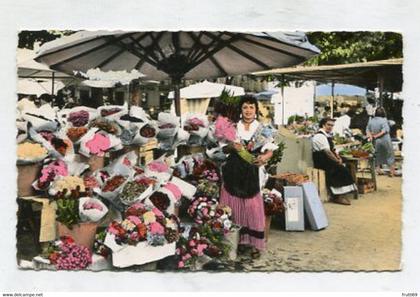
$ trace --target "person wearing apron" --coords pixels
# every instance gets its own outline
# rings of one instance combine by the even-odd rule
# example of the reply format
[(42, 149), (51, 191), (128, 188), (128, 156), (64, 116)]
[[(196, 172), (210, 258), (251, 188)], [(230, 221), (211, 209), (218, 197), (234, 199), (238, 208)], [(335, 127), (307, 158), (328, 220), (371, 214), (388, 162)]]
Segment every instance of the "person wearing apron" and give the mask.
[(334, 126), (334, 120), (330, 118), (324, 118), (319, 122), (320, 130), (313, 136), (312, 140), (313, 160), (315, 168), (324, 170), (326, 175), (326, 181), (328, 189), (333, 197), (332, 201), (339, 204), (348, 205), (352, 203), (343, 195), (357, 191), (357, 187), (349, 170), (344, 166), (341, 158), (335, 151), (332, 135), (330, 134)]

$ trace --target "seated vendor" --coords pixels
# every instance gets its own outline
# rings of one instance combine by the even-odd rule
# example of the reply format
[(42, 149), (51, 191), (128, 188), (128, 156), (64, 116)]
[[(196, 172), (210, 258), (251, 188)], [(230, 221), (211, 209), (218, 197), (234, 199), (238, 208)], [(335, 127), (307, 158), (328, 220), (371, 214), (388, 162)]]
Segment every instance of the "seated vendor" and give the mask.
[(320, 130), (312, 137), (312, 146), (314, 167), (325, 171), (327, 187), (332, 195), (332, 201), (339, 204), (349, 205), (352, 203), (343, 195), (357, 191), (357, 188), (349, 170), (344, 166), (341, 157), (336, 152), (334, 148), (333, 138), (331, 134), (334, 126), (334, 120), (328, 117), (321, 119), (319, 124)]

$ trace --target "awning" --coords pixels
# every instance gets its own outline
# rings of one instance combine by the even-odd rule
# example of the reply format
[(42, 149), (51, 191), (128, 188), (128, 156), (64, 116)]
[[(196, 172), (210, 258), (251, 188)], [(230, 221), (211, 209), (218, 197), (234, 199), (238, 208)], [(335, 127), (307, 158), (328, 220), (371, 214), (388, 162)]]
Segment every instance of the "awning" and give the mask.
[(385, 91), (398, 92), (402, 90), (402, 70), (403, 58), (393, 59), (358, 63), (334, 65), (312, 66), (301, 66), (275, 69), (266, 71), (255, 72), (251, 74), (258, 76), (275, 75), (279, 76), (284, 75), (286, 79), (306, 80), (314, 80), (318, 82), (328, 83), (333, 81), (340, 83), (355, 85), (373, 90), (380, 85), (382, 79), (383, 88)]

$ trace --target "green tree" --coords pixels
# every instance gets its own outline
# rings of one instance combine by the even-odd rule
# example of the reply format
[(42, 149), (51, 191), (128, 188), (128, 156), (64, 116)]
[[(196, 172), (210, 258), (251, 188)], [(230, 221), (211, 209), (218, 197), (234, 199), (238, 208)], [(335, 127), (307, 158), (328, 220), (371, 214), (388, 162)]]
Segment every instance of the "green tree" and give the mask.
[(24, 48), (33, 49), (34, 43), (39, 41), (41, 45), (46, 42), (59, 38), (63, 36), (72, 34), (75, 32), (73, 31), (67, 30), (63, 31), (55, 30), (47, 30), (33, 31), (23, 30), (25, 31), (20, 31), (18, 35), (18, 47), (20, 48)]
[(359, 31), (357, 32), (308, 32), (307, 35), (310, 42), (315, 45), (321, 50), (321, 54), (307, 61), (304, 65), (324, 65), (343, 64), (387, 59), (392, 58), (400, 58), (403, 56), (402, 45), (402, 35), (394, 32), (371, 32)]

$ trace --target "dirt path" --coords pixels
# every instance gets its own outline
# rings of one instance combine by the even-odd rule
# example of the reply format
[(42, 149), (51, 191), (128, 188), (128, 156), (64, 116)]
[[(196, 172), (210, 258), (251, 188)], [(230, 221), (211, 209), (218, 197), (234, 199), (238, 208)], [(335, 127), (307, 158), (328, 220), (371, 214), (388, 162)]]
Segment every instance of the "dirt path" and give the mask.
[(329, 227), (322, 231), (288, 232), (279, 230), (275, 225), (271, 227), (268, 245), (268, 249), (259, 260), (250, 261), (244, 260), (245, 270), (259, 270), (264, 271), (271, 270), (294, 271), (341, 271), (346, 270), (367, 271), (400, 270), (401, 244), (401, 207), (402, 203), (401, 186), (402, 178), (379, 176), (378, 181), (378, 191), (359, 196), (359, 200), (352, 200), (352, 206), (344, 206), (332, 203), (325, 203), (324, 205), (329, 221)]

